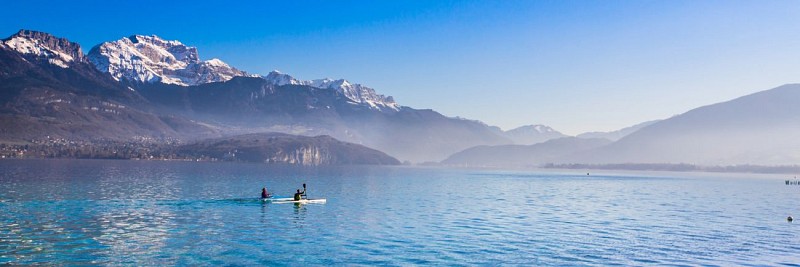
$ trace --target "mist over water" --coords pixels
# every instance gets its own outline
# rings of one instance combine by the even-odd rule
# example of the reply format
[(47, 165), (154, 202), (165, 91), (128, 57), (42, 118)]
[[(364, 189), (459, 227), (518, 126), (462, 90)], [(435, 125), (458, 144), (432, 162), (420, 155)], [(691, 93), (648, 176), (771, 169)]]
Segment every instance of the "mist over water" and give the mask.
[[(787, 265), (800, 263), (797, 224), (785, 221), (788, 215), (800, 216), (800, 187), (784, 185), (790, 177), (713, 174), (656, 174), (550, 173), (507, 171), (433, 169), (398, 167), (342, 167), (308, 168), (251, 164), (172, 162), (56, 160), (0, 160), (0, 264), (209, 265), (337, 265), (350, 264), (377, 265), (460, 265), (703, 265)], [(328, 198), (327, 204), (305, 205), (264, 203), (257, 199), (262, 186), (278, 196), (289, 196), (305, 182), (310, 198)]]

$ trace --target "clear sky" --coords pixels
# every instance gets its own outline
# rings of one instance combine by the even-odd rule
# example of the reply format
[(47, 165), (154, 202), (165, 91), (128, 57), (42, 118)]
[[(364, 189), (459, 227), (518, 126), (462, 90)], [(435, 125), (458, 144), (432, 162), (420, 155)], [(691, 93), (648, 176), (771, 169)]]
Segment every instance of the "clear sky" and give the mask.
[(275, 69), (302, 79), (343, 78), (372, 87), (380, 93), (393, 96), (402, 105), (418, 108), (431, 108), (446, 115), (475, 119), (506, 129), (529, 124), (544, 124), (568, 134), (614, 130), (649, 120), (666, 118), (703, 105), (724, 101), (784, 84), (800, 82), (800, 2), (794, 1), (510, 1), (263, 1), (158, 1), (140, 0), (121, 3), (107, 1), (6, 1), (0, 21), (0, 35), (8, 36), (23, 28), (43, 31), (81, 43), (85, 52), (98, 43), (136, 34), (152, 34), (198, 47), (201, 59), (219, 58), (233, 66), (252, 73), (265, 74)]

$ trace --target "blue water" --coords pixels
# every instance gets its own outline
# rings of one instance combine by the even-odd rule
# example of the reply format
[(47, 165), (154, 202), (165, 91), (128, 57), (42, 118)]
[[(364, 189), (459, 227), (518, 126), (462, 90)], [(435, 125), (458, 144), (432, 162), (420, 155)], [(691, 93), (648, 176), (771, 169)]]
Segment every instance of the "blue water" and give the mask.
[[(783, 176), (768, 177), (743, 175), (641, 174), (610, 175), (476, 170), (451, 170), (402, 167), (343, 167), (311, 168), (268, 166), (255, 164), (79, 160), (0, 160), (0, 264), (95, 265), (491, 265), (794, 265), (800, 264), (800, 222), (787, 223), (787, 215), (800, 216), (800, 186), (785, 186)], [(309, 198), (327, 197), (328, 203), (303, 205), (266, 203), (256, 200), (263, 185), (277, 195), (289, 197), (303, 183), (307, 183)]]

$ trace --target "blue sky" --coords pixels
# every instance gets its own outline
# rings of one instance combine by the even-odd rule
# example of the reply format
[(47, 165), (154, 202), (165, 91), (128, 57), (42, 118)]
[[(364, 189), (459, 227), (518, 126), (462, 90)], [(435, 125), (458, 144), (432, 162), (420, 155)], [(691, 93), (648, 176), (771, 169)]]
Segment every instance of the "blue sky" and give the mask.
[(508, 129), (527, 124), (545, 124), (568, 134), (613, 130), (650, 120), (667, 118), (700, 106), (727, 100), (783, 84), (800, 82), (800, 4), (795, 1), (284, 1), (215, 1), (167, 2), (141, 0), (132, 2), (96, 1), (6, 2), (4, 16), (0, 16), (0, 35), (8, 36), (23, 28), (45, 31), (80, 43), (86, 52), (96, 44), (134, 34), (152, 34), (198, 47), (202, 59), (218, 58), (247, 72), (264, 74), (275, 69), (302, 79), (343, 78), (373, 87), (380, 93), (393, 96), (400, 104), (417, 108), (430, 108), (447, 115), (479, 120)]

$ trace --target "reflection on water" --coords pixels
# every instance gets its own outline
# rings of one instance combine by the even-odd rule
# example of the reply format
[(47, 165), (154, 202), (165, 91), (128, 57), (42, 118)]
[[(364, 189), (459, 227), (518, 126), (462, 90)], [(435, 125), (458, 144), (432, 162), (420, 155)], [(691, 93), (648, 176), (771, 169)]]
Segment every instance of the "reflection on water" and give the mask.
[(305, 205), (298, 203), (290, 203), (292, 204), (289, 204), (293, 206), (294, 214), (293, 222), (296, 227), (301, 228), (305, 225), (305, 217), (307, 210), (306, 205)]
[[(113, 263), (138, 265), (147, 263), (144, 259), (150, 259), (165, 248), (172, 229), (179, 229), (173, 219), (177, 216), (171, 211), (152, 202), (110, 201), (101, 201), (101, 207), (98, 212), (96, 220), (89, 228), (100, 229), (100, 235), (94, 238), (99, 243), (108, 248), (100, 252), (99, 258), (110, 259)], [(161, 262), (168, 264), (173, 262)]]
[[(797, 187), (784, 186), (784, 178), (635, 176), (550, 174), (514, 172), (367, 167), (333, 168), (307, 168), (273, 167), (251, 164), (107, 161), (56, 161), (0, 161), (0, 264), (27, 265), (385, 265), (699, 265), (785, 265), (799, 262), (798, 223), (786, 223), (786, 215), (799, 216)], [(311, 196), (329, 198), (329, 203), (302, 205), (264, 202), (257, 198), (264, 184), (279, 195), (290, 196), (301, 183), (308, 183)]]

